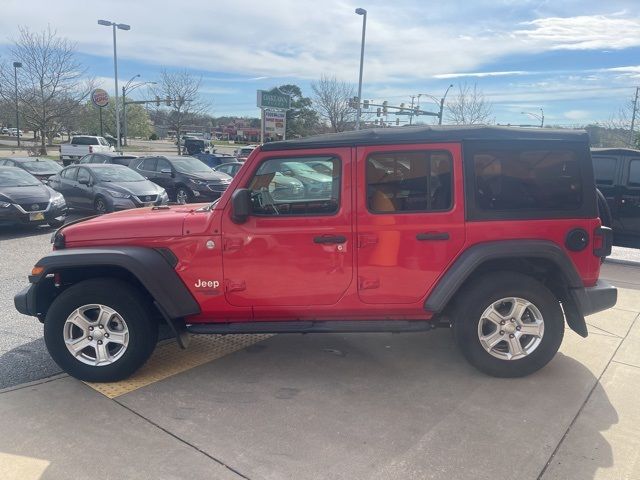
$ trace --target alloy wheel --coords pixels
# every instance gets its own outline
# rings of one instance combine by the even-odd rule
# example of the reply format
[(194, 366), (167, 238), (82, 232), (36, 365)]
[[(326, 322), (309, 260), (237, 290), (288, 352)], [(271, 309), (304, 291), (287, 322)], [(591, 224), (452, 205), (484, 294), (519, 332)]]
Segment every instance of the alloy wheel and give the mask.
[(517, 297), (509, 297), (498, 300), (485, 309), (478, 324), (478, 338), (483, 348), (491, 355), (502, 360), (515, 360), (526, 357), (538, 348), (544, 335), (544, 320), (540, 311), (534, 304), (525, 299)]

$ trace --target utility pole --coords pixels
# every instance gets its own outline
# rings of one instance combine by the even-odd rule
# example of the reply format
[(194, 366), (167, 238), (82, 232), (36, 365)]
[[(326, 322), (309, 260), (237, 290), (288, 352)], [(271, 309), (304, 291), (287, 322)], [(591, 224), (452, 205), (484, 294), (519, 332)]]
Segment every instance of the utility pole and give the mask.
[(417, 96), (413, 95), (411, 97), (411, 111), (409, 125), (412, 125), (412, 121), (414, 114), (414, 100), (416, 97)]
[(630, 130), (630, 143), (632, 147), (634, 147), (635, 141), (634, 135), (635, 123), (635, 119), (637, 110), (638, 98), (640, 87), (636, 87), (635, 97), (633, 105), (633, 109)]
[[(19, 105), (18, 90), (17, 69), (22, 67), (22, 62), (13, 62), (14, 71), (15, 93), (16, 122), (17, 147), (20, 148), (20, 135), (19, 114)], [(40, 133), (44, 136), (44, 131)]]
[(364, 57), (365, 41), (366, 29), (367, 11), (362, 8), (358, 8), (355, 10), (355, 14), (363, 16), (362, 33), (361, 47), (360, 62), (359, 77), (358, 88), (358, 98), (357, 113), (355, 125), (355, 130), (359, 130), (360, 128), (361, 109), (362, 103), (362, 90), (363, 68)]

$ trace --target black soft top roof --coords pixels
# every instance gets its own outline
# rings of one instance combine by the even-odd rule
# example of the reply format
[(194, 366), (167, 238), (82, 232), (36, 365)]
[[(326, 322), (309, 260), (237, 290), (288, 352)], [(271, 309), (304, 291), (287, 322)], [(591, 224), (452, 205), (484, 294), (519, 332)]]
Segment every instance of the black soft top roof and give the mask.
[(493, 140), (497, 141), (514, 140), (568, 141), (589, 143), (588, 134), (583, 130), (481, 126), (418, 126), (412, 127), (371, 129), (313, 136), (299, 139), (266, 143), (262, 147), (263, 151), (332, 147), (345, 147), (350, 146), (444, 142), (457, 142), (471, 140)]

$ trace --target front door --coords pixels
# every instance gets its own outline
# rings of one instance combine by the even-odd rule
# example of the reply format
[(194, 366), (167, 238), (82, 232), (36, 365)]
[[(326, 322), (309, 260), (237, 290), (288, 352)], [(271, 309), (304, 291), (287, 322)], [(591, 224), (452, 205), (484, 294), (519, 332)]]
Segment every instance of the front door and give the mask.
[(461, 151), (460, 146), (455, 144), (357, 147), (357, 276), (359, 297), (363, 302), (373, 304), (409, 304), (421, 301), (463, 246), (465, 239)]
[[(353, 249), (350, 157), (350, 149), (321, 149), (303, 153), (294, 151), (269, 156), (265, 153), (242, 176), (240, 185), (251, 190), (252, 213), (245, 223), (237, 224), (231, 220), (231, 201), (227, 205), (222, 219), (225, 295), (231, 304), (239, 306), (253, 306), (255, 314), (262, 313), (263, 318), (276, 307), (280, 307), (277, 318), (285, 319), (296, 314), (294, 307), (334, 304), (342, 297), (352, 281), (353, 269)], [(331, 175), (318, 175), (309, 164), (319, 160), (326, 161), (331, 166)]]

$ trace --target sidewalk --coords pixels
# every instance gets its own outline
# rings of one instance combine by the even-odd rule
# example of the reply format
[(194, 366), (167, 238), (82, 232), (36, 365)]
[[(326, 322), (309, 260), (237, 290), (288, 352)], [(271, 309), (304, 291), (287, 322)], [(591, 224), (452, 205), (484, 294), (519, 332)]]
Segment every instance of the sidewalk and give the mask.
[(637, 398), (640, 391), (640, 276), (635, 268), (605, 263), (602, 276), (624, 284), (617, 307), (588, 318), (591, 334), (584, 340), (568, 330), (560, 353), (544, 370), (524, 379), (497, 379), (483, 376), (466, 364), (454, 346), (448, 330), (421, 334), (277, 335), (166, 378), (159, 372), (157, 381), (109, 398), (90, 387), (65, 375), (0, 393), (0, 477), (4, 479), (131, 478), (168, 479), (401, 479), (640, 479), (640, 415)]

